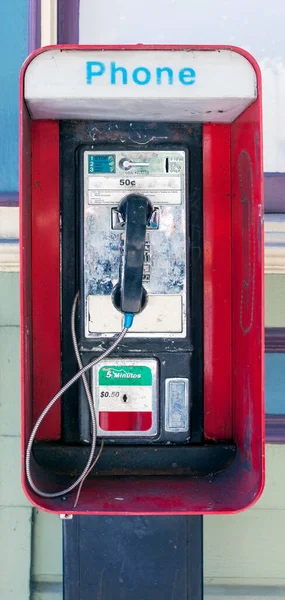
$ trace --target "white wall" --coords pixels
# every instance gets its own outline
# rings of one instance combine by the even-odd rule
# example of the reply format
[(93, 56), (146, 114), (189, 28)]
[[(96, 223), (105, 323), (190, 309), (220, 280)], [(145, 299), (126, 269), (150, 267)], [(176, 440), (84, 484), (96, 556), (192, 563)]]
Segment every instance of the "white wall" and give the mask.
[(285, 0), (200, 0), (196, 3), (191, 0), (125, 0), (121, 3), (116, 0), (80, 0), (80, 16), (79, 39), (80, 43), (94, 44), (149, 43), (162, 44), (230, 44), (240, 46), (252, 53), (259, 62), (263, 77), (264, 107), (264, 170), (272, 172), (285, 172), (285, 37), (284, 33), (285, 19)]

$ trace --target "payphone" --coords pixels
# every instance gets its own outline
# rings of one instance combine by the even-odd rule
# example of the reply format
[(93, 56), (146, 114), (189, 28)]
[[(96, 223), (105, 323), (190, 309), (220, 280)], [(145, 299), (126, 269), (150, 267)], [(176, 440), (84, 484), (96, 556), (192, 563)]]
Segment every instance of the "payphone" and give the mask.
[(263, 486), (262, 339), (262, 209), (260, 95), (259, 72), (251, 56), (232, 48), (145, 47), (103, 48), (78, 46), (42, 49), (29, 59), (22, 72), (21, 170), (22, 242), (22, 330), (24, 487), (34, 503), (52, 511), (122, 514), (183, 514), (239, 510), (255, 501)]
[[(152, 339), (156, 339), (165, 353), (165, 373), (170, 372), (173, 353), (166, 353), (164, 339), (186, 338), (189, 313), (189, 302), (186, 279), (189, 233), (186, 229), (186, 179), (189, 158), (185, 149), (168, 150), (153, 146), (148, 149), (132, 150), (81, 150), (82, 192), (82, 251), (81, 262), (83, 266), (81, 284), (83, 337), (88, 341), (121, 332), (124, 313), (134, 313), (135, 317), (130, 331), (131, 341), (127, 357), (106, 360), (92, 372), (92, 390), (97, 409), (99, 433), (109, 438), (150, 438), (158, 435), (158, 418), (169, 433), (181, 434), (178, 439), (189, 437), (189, 365), (185, 366), (183, 377), (161, 377), (159, 370), (159, 358), (152, 355)], [(160, 414), (159, 389), (166, 387), (164, 414)], [(144, 340), (145, 350), (137, 351), (136, 339)]]

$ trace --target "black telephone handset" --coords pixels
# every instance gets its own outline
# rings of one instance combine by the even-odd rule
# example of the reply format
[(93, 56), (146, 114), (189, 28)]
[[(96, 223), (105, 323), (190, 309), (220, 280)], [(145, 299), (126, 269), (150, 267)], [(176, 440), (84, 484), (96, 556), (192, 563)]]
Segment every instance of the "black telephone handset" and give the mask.
[(138, 194), (128, 194), (121, 202), (118, 209), (122, 216), (125, 224), (125, 238), (121, 271), (120, 281), (115, 288), (113, 294), (113, 302), (117, 309), (124, 313), (138, 314), (144, 307), (147, 299), (147, 294), (142, 284), (145, 247), (146, 229), (153, 210), (150, 202), (146, 196)]

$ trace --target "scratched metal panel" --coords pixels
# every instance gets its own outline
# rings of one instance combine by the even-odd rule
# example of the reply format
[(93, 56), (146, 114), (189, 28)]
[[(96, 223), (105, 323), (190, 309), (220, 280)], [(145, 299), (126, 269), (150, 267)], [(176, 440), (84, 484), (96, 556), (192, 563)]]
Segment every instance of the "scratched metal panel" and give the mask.
[[(113, 171), (107, 174), (101, 171), (89, 174), (89, 157), (104, 156), (108, 157), (107, 151), (92, 149), (84, 151), (84, 285), (85, 307), (85, 337), (90, 338), (105, 334), (91, 332), (89, 328), (90, 314), (90, 305), (88, 299), (104, 295), (110, 304), (111, 317), (114, 309), (110, 301), (110, 296), (118, 280), (125, 235), (120, 229), (111, 229), (111, 216), (112, 206), (118, 206), (123, 197), (129, 193), (130, 189), (120, 187), (120, 182), (130, 176), (135, 187), (131, 191), (138, 190), (148, 198), (159, 215), (158, 228), (152, 231), (148, 228), (146, 236), (146, 254), (148, 254), (148, 263), (144, 265), (143, 285), (149, 296), (160, 295), (167, 300), (169, 295), (177, 295), (182, 303), (181, 330), (177, 329), (170, 333), (173, 314), (167, 314), (165, 334), (157, 332), (154, 318), (152, 333), (135, 333), (139, 337), (182, 337), (186, 337), (186, 227), (185, 176), (186, 150), (157, 150), (155, 148), (146, 150), (113, 150), (109, 152), (114, 161)], [(121, 164), (125, 157), (132, 161), (144, 161), (129, 173)], [(96, 314), (98, 331), (100, 332), (100, 315)], [(165, 161), (169, 161), (169, 175), (165, 168)], [(152, 320), (151, 311), (147, 319)], [(146, 274), (146, 266), (150, 267)], [(108, 332), (112, 331), (111, 325)]]

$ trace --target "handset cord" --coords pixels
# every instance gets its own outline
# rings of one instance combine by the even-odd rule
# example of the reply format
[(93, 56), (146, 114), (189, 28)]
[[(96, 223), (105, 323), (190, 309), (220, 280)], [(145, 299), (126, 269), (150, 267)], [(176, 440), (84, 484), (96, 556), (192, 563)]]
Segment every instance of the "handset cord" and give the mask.
[[(75, 327), (75, 316), (79, 295), (79, 291), (75, 297), (73, 302), (71, 314), (71, 331), (74, 350), (78, 364), (79, 370), (55, 395), (50, 401), (40, 415), (35, 424), (30, 435), (26, 451), (26, 474), (30, 486), (37, 495), (46, 498), (54, 498), (62, 496), (74, 490), (78, 485), (83, 483), (85, 479), (96, 463), (101, 454), (103, 446), (103, 440), (97, 456), (93, 462), (96, 448), (97, 436), (97, 425), (96, 414), (91, 391), (89, 387), (85, 373), (110, 354), (118, 345), (125, 336), (132, 322), (132, 315), (126, 315), (123, 329), (111, 346), (98, 357), (93, 360), (84, 367), (83, 366), (78, 348)], [(88, 460), (84, 469), (80, 475), (69, 487), (57, 492), (46, 492), (38, 488), (34, 482), (31, 472), (31, 461), (32, 449), (36, 434), (44, 418), (53, 406), (62, 396), (80, 377), (82, 378), (88, 402), (91, 418), (91, 446)], [(74, 506), (76, 506), (82, 485), (80, 485), (76, 498)]]

